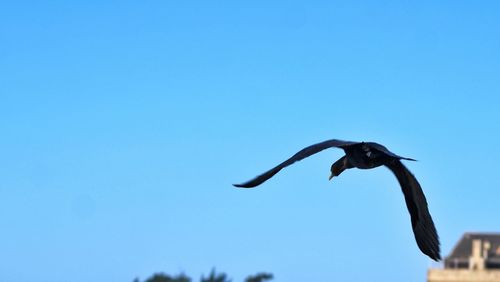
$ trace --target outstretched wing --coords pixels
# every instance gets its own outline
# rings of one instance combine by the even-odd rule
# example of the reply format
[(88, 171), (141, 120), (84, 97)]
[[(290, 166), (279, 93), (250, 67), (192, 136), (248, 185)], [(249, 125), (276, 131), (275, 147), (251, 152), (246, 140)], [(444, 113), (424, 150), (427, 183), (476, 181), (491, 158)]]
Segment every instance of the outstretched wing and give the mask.
[(277, 173), (282, 169), (294, 163), (312, 155), (328, 148), (335, 147), (343, 148), (350, 145), (357, 144), (359, 142), (354, 142), (333, 139), (312, 145), (303, 149), (285, 161), (273, 168), (258, 176), (253, 179), (241, 184), (232, 184), (237, 187), (250, 188), (257, 186), (261, 184), (273, 176)]
[(406, 204), (411, 217), (411, 221), (414, 234), (417, 244), (421, 251), (432, 259), (438, 262), (441, 258), (440, 253), (440, 247), (438, 235), (431, 216), (428, 209), (427, 201), (419, 183), (411, 172), (398, 160), (394, 160), (394, 161), (385, 165), (394, 173), (398, 180), (405, 198)]

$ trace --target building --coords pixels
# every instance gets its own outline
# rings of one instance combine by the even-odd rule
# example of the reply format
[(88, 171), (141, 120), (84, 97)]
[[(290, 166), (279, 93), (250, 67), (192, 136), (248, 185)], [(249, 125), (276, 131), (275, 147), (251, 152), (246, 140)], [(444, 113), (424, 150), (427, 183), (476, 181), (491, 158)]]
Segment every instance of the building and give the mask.
[(475, 281), (488, 282), (500, 282), (500, 233), (465, 233), (456, 245), (449, 256), (444, 259), (444, 268), (440, 269), (429, 269), (427, 276), (427, 282), (471, 282)]

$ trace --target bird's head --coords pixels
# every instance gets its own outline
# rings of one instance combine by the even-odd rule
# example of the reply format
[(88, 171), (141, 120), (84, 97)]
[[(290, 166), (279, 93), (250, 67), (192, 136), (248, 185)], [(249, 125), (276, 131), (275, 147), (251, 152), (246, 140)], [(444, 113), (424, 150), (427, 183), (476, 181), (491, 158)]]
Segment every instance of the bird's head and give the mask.
[(330, 180), (334, 177), (338, 176), (343, 170), (343, 164), (339, 162), (334, 162), (336, 163), (332, 164), (330, 171), (331, 171), (331, 175), (329, 176), (329, 180)]

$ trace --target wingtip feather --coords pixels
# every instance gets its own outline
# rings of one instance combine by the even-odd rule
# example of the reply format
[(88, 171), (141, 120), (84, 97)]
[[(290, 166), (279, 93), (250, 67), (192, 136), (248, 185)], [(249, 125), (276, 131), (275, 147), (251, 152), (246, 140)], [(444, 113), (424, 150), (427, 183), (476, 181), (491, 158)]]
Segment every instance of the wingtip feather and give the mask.
[(253, 188), (253, 186), (249, 186), (244, 183), (242, 184), (231, 184), (235, 187), (240, 188)]

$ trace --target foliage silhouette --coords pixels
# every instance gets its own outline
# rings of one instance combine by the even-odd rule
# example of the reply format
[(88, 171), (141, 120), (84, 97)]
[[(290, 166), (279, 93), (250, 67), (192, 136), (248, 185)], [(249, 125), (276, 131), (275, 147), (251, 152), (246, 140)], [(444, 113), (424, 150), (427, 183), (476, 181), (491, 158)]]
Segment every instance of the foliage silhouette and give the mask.
[(274, 279), (273, 274), (269, 273), (259, 273), (254, 276), (248, 276), (245, 280), (245, 282), (262, 282)]
[[(168, 275), (161, 273), (156, 273), (151, 277), (144, 281), (145, 282), (191, 282), (191, 278), (188, 277), (183, 274), (180, 274), (175, 277), (172, 277)], [(139, 280), (137, 279), (133, 281), (135, 281), (139, 282)]]
[(217, 274), (215, 273), (215, 269), (212, 269), (212, 270), (209, 277), (208, 278), (204, 278), (202, 275), (201, 282), (230, 282), (232, 281), (227, 279), (227, 275), (225, 273)]
[[(143, 282), (191, 282), (192, 280), (191, 278), (182, 273), (176, 276), (172, 276), (162, 273), (155, 273), (150, 277)], [(226, 277), (228, 276), (224, 273), (216, 273), (215, 268), (211, 270), (210, 275), (206, 278), (202, 275), (200, 282), (230, 282), (232, 281)], [(272, 273), (261, 272), (252, 276), (248, 276), (245, 280), (245, 282), (264, 282), (270, 280), (274, 278)], [(141, 282), (138, 278), (134, 278), (133, 282)]]

